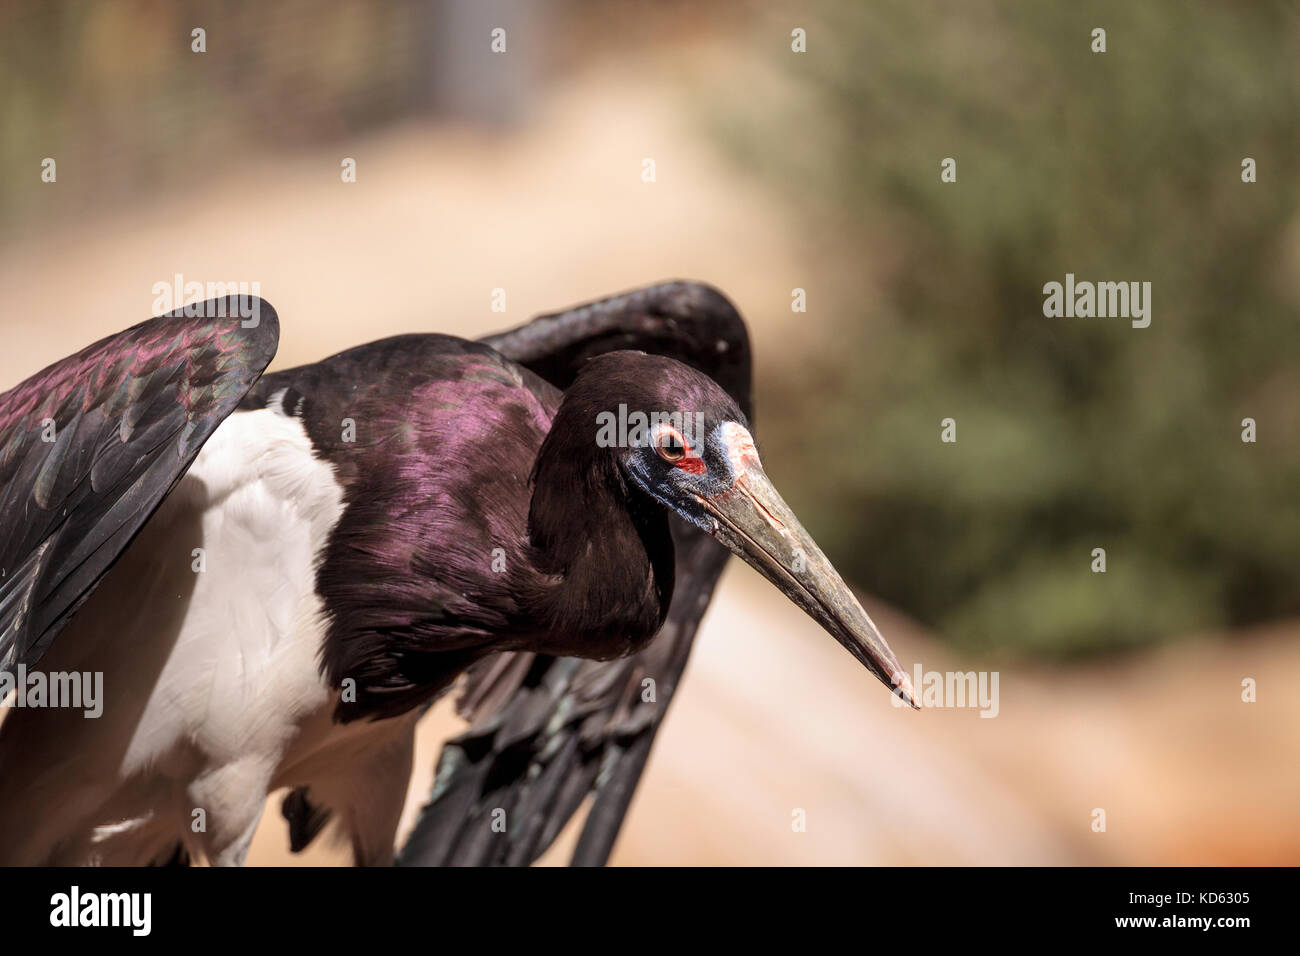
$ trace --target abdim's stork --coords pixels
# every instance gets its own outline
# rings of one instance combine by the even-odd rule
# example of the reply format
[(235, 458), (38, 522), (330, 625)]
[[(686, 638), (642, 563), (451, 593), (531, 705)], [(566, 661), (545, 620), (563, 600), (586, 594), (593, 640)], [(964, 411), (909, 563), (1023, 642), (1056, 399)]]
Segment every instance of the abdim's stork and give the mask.
[[(15, 678), (103, 673), (102, 716), (76, 708), (15, 706), (0, 726), (0, 863), (161, 863), (202, 855), (216, 864), (242, 863), (269, 792), (283, 786), (295, 849), (335, 818), (360, 863), (389, 863), (411, 766), (414, 723), (427, 704), (468, 672), (462, 708), (474, 724), (444, 752), (433, 794), (401, 862), (526, 862), (536, 857), (591, 791), (597, 794), (576, 861), (604, 861), (723, 561), (710, 536), (752, 564), (910, 704), (911, 686), (871, 621), (766, 478), (748, 426), (749, 351), (742, 321), (722, 296), (703, 286), (673, 282), (557, 314), (480, 343), (439, 335), (406, 335), (370, 343), (311, 365), (262, 376), (277, 344), (278, 318), (265, 302), (220, 300), (136, 325), (42, 371), (0, 398), (0, 668)], [(634, 424), (609, 443), (609, 415)], [(639, 694), (644, 676), (658, 680), (653, 702)], [(505, 833), (487, 818), (498, 807), (507, 810)]]

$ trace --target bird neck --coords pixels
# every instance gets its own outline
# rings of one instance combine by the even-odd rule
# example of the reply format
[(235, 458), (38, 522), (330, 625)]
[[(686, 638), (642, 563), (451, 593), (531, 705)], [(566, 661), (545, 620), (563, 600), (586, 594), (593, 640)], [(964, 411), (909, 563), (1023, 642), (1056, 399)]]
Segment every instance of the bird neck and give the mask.
[(532, 609), (567, 655), (606, 659), (629, 653), (644, 645), (658, 630), (666, 614), (673, 587), (673, 547), (668, 518), (662, 507), (625, 481), (611, 452), (593, 446), (589, 432), (585, 442), (571, 440), (582, 430), (564, 428), (558, 416), (537, 458), (529, 519), (529, 537), (536, 567), (544, 576)]

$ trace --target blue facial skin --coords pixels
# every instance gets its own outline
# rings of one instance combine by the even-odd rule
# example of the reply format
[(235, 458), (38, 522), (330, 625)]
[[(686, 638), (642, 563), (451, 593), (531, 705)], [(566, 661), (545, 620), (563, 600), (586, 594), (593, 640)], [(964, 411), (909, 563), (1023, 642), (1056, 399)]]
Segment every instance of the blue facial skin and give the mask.
[(624, 474), (648, 495), (700, 529), (711, 534), (714, 529), (714, 520), (704, 509), (699, 500), (715, 497), (733, 486), (737, 477), (733, 471), (728, 451), (721, 437), (721, 430), (725, 422), (720, 422), (708, 432), (703, 448), (694, 447), (688, 452), (704, 460), (705, 470), (695, 475), (662, 458), (652, 443), (624, 449), (620, 455), (619, 462)]

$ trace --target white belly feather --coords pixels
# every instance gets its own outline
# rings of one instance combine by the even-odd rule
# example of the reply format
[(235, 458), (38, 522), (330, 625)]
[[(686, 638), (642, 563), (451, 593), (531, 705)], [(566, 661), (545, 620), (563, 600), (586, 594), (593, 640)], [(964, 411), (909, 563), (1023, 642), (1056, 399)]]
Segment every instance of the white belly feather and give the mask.
[[(212, 760), (229, 761), (255, 750), (269, 753), (282, 746), (299, 717), (326, 704), (329, 693), (319, 677), (318, 657), (323, 620), (314, 582), (317, 555), (342, 511), (342, 492), (328, 464), (315, 459), (300, 422), (271, 410), (236, 413), (217, 430), (176, 492), (168, 498), (146, 531), (154, 537), (144, 558), (178, 593), (193, 588), (184, 622), (126, 754), (123, 769), (128, 774), (159, 758), (175, 745), (182, 731)], [(144, 549), (133, 547), (123, 563)]]
[(334, 741), (358, 737), (328, 720), (335, 698), (319, 675), (323, 609), (313, 587), (317, 558), (342, 509), (342, 491), (328, 464), (316, 459), (300, 422), (273, 409), (234, 413), (203, 447), (195, 464), (40, 663), (40, 669), (104, 672), (104, 716), (92, 721), (77, 711), (12, 711), (0, 727), (0, 845), (9, 840), (10, 861), (139, 862), (192, 828), (196, 810), (203, 810), (207, 828), (192, 843), (219, 857), (226, 847), (238, 863), (271, 786), (282, 785), (286, 765), (306, 763)]

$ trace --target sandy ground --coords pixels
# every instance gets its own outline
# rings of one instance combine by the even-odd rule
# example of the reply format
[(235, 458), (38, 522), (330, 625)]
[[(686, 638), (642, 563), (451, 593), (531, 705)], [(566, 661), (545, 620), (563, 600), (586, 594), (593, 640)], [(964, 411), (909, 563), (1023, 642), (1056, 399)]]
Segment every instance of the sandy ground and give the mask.
[[(615, 863), (1300, 863), (1300, 700), (1287, 691), (1300, 679), (1296, 626), (1197, 641), (1109, 665), (1065, 670), (1001, 669), (998, 661), (960, 662), (905, 617), (867, 602), (903, 662), (931, 669), (1000, 669), (1000, 713), (989, 720), (966, 708), (905, 712), (827, 636), (744, 567), (732, 563), (614, 856)], [(415, 329), (477, 335), (567, 304), (674, 275), (706, 279), (730, 294), (752, 323), (761, 371), (794, 323), (817, 321), (789, 313), (789, 290), (824, 270), (789, 231), (778, 207), (684, 128), (681, 106), (609, 77), (560, 92), (526, 127), (506, 135), (421, 126), (298, 156), (233, 165), (226, 177), (15, 242), (0, 250), (0, 389), (83, 345), (152, 314), (155, 284), (181, 272), (188, 281), (256, 280), (284, 323), (278, 367), (308, 361), (372, 338)], [(340, 863), (346, 856), (325, 844), (290, 859), (275, 799), (255, 842), (252, 863)], [(459, 725), (443, 705), (425, 721), (407, 808), (408, 822), (428, 788), (439, 742)], [(358, 183), (339, 183), (339, 158), (358, 159)], [(1242, 678), (1258, 679), (1259, 703), (1240, 702)], [(659, 182), (640, 182), (642, 157), (656, 157)], [(492, 289), (507, 290), (507, 312), (490, 311)], [(1106, 832), (1091, 829), (1096, 808), (1106, 810)], [(791, 828), (797, 810), (806, 814), (806, 832)], [(569, 834), (546, 860), (562, 861)]]

